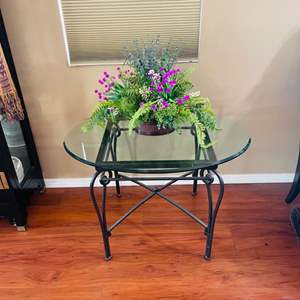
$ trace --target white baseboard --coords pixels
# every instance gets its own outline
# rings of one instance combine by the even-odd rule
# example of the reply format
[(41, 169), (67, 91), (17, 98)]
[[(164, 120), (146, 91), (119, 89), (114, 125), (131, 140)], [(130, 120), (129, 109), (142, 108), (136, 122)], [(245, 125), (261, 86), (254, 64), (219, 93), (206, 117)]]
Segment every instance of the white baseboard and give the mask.
[[(224, 180), (225, 184), (229, 184), (262, 183), (288, 183), (293, 181), (294, 174), (290, 173), (267, 173), (265, 174), (228, 174), (222, 175)], [(90, 178), (57, 178), (55, 179), (45, 179), (46, 187), (49, 188), (60, 188), (83, 187), (88, 187), (90, 182)], [(162, 185), (168, 181), (158, 181), (152, 180), (154, 181), (147, 181), (147, 184), (152, 185)], [(180, 180), (175, 183), (177, 185), (191, 184), (191, 181), (180, 181)], [(137, 185), (133, 183), (125, 181), (126, 182), (122, 182), (122, 186), (132, 186)], [(112, 182), (111, 185), (115, 185)]]

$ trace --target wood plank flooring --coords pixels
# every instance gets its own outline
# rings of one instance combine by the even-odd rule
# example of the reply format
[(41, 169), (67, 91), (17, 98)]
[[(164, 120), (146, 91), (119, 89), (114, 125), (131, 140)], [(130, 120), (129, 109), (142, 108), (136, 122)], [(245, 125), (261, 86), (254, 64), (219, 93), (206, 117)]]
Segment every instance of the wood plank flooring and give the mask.
[[(128, 300), (143, 299), (211, 299), (215, 300), (256, 299), (265, 299), (300, 300), (300, 246), (290, 225), (289, 218), (290, 207), (283, 201), (290, 185), (282, 184), (270, 184), (268, 185), (226, 185), (226, 191), (217, 221), (213, 251), (213, 259), (209, 262), (202, 259), (205, 243), (202, 228), (169, 204), (156, 197), (135, 213), (113, 232), (111, 243), (113, 259), (107, 263), (103, 259), (103, 248), (95, 214), (86, 189), (48, 189), (45, 194), (34, 197), (29, 210), (29, 221), (30, 227), (26, 233), (18, 232), (4, 221), (0, 220), (0, 300), (75, 299)], [(145, 195), (145, 191), (138, 187), (123, 187), (121, 199), (114, 196), (114, 189), (109, 188), (108, 217), (110, 224), (121, 216), (128, 208)], [(191, 186), (176, 186), (166, 190), (165, 194), (173, 198), (204, 219), (207, 208), (206, 195), (202, 185), (196, 198), (191, 197)]]

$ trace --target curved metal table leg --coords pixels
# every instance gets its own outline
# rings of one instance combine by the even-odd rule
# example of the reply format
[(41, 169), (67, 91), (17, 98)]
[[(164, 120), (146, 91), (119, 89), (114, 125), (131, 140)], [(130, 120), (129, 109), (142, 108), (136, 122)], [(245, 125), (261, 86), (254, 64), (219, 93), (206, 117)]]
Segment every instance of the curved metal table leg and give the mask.
[[(118, 138), (121, 134), (121, 132), (119, 128), (116, 128), (114, 132), (113, 144), (112, 151), (112, 157), (114, 161), (117, 161), (117, 140)], [(121, 181), (117, 180), (115, 182), (116, 187), (116, 191), (117, 197), (119, 197), (120, 199), (121, 195), (120, 182)], [(119, 175), (117, 171), (114, 171), (114, 174), (115, 178), (119, 178)]]
[[(198, 185), (198, 180), (193, 180), (193, 182), (192, 195), (195, 196), (197, 195)], [(195, 170), (192, 175), (193, 177), (197, 177), (198, 175), (198, 170)]]
[[(191, 133), (194, 137), (195, 153), (195, 160), (199, 160), (200, 158), (200, 153), (201, 153), (200, 149), (200, 145), (199, 145), (197, 136), (196, 131), (194, 126), (192, 126), (191, 129)], [(198, 181), (196, 178), (194, 181), (193, 179), (192, 196), (196, 196), (197, 195), (198, 185)], [(198, 168), (196, 171), (195, 169), (192, 176), (194, 177), (197, 177), (199, 173), (199, 172)]]
[[(118, 198), (122, 197), (121, 196), (121, 193), (120, 184), (119, 180), (117, 180), (115, 181), (116, 189), (116, 193)], [(114, 171), (114, 174), (115, 178), (119, 178), (119, 173), (116, 171)]]
[[(205, 234), (207, 237), (204, 257), (207, 261), (211, 258), (211, 254), (214, 234), (214, 229), (217, 216), (224, 194), (224, 183), (222, 178), (216, 170), (205, 169), (201, 169), (199, 180), (202, 180), (206, 185), (208, 200), (208, 222), (206, 224), (184, 208), (179, 205), (172, 200), (164, 196), (160, 191), (171, 184), (174, 180), (159, 189), (152, 189), (141, 183), (133, 178), (127, 178), (133, 182), (137, 182), (142, 186), (151, 191), (151, 194), (147, 196), (130, 210), (119, 220), (109, 228), (107, 227), (106, 216), (106, 200), (107, 186), (110, 181), (115, 181), (119, 179), (112, 177), (112, 172), (108, 171), (110, 177), (105, 176), (105, 171), (97, 171), (92, 178), (90, 185), (90, 196), (96, 212), (102, 234), (105, 253), (105, 260), (109, 260), (112, 259), (109, 242), (109, 238), (111, 235), (111, 231), (122, 222), (135, 210), (155, 195), (158, 195), (184, 212), (196, 221), (196, 222), (205, 227)], [(102, 186), (102, 200), (101, 207), (99, 207), (94, 191), (95, 180), (100, 176), (100, 183)], [(214, 206), (211, 186), (214, 180), (214, 175), (217, 177), (220, 185), (218, 197), (215, 206)], [(120, 180), (126, 178), (126, 176), (121, 176)], [(205, 176), (204, 175), (205, 172), (209, 172)]]
[(220, 185), (218, 199), (217, 199), (215, 207), (213, 207), (213, 198), (212, 193), (211, 186), (214, 180), (214, 179), (209, 173), (205, 176), (207, 177), (204, 181), (205, 184), (207, 189), (208, 199), (208, 224), (205, 233), (207, 236), (206, 246), (204, 258), (209, 261), (211, 257), (212, 246), (214, 234), (214, 229), (217, 216), (223, 197), (224, 193), (224, 182), (222, 178), (218, 173), (216, 170), (210, 170), (209, 172), (213, 173), (218, 179)]
[(299, 154), (297, 166), (294, 178), (293, 183), (287, 196), (285, 200), (288, 204), (292, 202), (297, 197), (300, 192), (300, 147), (299, 149)]
[[(106, 195), (107, 185), (109, 182), (109, 178), (106, 177), (103, 172), (97, 171), (94, 175), (91, 181), (90, 186), (90, 197), (96, 211), (97, 216), (98, 218), (99, 224), (102, 234), (104, 246), (105, 254), (105, 260), (109, 260), (112, 258), (110, 248), (109, 241), (110, 233), (107, 229), (106, 216)], [(101, 174), (100, 182), (102, 186), (102, 202), (101, 211), (100, 209), (95, 196), (94, 187), (97, 177)]]

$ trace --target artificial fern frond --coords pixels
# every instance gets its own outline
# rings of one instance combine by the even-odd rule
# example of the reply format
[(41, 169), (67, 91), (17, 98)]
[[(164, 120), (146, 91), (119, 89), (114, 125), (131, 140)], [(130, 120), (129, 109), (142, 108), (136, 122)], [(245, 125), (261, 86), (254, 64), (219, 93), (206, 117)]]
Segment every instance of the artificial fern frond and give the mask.
[(133, 115), (130, 121), (129, 122), (128, 126), (129, 134), (131, 134), (133, 130), (133, 129), (137, 127), (141, 121), (141, 117), (146, 114), (151, 110), (151, 107), (152, 103), (146, 103), (137, 110)]
[(118, 107), (118, 103), (114, 101), (104, 101), (106, 102), (101, 102), (97, 103), (91, 115), (87, 121), (82, 127), (82, 132), (86, 132), (90, 130), (95, 126), (99, 126), (104, 127), (107, 121), (108, 120), (112, 120), (111, 121), (116, 123), (119, 112)]

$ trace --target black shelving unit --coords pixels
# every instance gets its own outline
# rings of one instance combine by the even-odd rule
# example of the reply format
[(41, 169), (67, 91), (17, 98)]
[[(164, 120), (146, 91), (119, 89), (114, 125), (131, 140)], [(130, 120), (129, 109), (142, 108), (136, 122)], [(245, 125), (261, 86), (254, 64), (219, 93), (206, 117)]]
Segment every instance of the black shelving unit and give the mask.
[(45, 185), (35, 144), (33, 138), (27, 113), (25, 107), (22, 94), (10, 49), (9, 43), (2, 16), (0, 10), (0, 42), (13, 80), (19, 96), (21, 100), (25, 115), (25, 119), (21, 121), (7, 122), (2, 118), (0, 128), (0, 216), (7, 218), (10, 223), (15, 225), (19, 231), (25, 231), (27, 223), (27, 207), (31, 195), (35, 192), (44, 191)]

